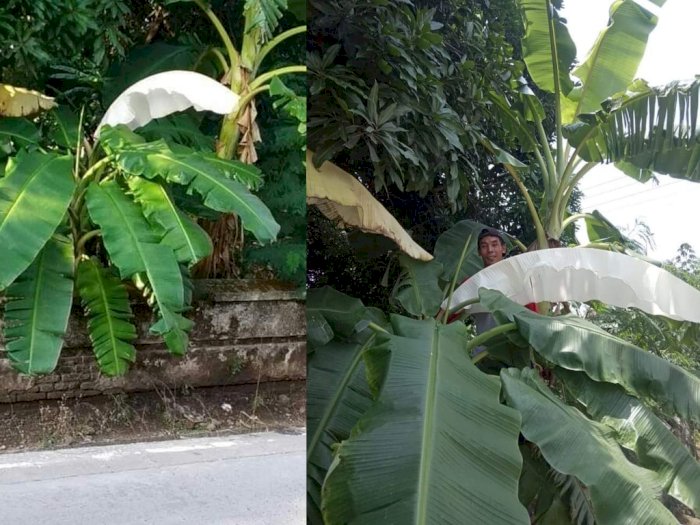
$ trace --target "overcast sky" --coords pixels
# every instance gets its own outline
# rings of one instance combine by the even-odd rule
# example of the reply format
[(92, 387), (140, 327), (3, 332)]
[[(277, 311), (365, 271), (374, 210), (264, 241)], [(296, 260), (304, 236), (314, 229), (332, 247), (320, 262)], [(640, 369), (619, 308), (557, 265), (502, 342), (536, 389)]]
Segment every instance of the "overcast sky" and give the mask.
[[(596, 167), (582, 181), (580, 187), (584, 192), (583, 211), (598, 210), (619, 227), (631, 227), (637, 218), (646, 221), (654, 234), (656, 248), (649, 252), (650, 256), (662, 260), (673, 258), (681, 243), (688, 242), (700, 255), (700, 183), (692, 183), (659, 175), (660, 183), (657, 187), (651, 183), (641, 184), (622, 174), (613, 165)], [(700, 72), (700, 53), (698, 49), (698, 21), (700, 17), (700, 0), (668, 0), (662, 9), (655, 8), (659, 15), (659, 23), (650, 37), (645, 56), (636, 75), (645, 79), (652, 85), (661, 85), (674, 80), (691, 79)], [(583, 61), (600, 30), (607, 24), (609, 7), (613, 0), (567, 0), (562, 14), (567, 20), (570, 33), (577, 47), (579, 61)], [(585, 232), (579, 235), (581, 242), (586, 242)], [(650, 5), (643, 0), (638, 0), (643, 5)]]

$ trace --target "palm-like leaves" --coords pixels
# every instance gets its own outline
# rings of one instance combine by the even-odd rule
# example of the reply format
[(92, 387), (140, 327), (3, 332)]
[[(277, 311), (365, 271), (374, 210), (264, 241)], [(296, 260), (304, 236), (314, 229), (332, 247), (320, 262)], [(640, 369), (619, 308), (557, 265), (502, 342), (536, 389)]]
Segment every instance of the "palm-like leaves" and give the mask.
[(675, 523), (674, 517), (657, 499), (660, 489), (652, 472), (643, 469), (629, 462), (615, 442), (610, 438), (604, 426), (590, 421), (575, 409), (563, 403), (540, 381), (533, 369), (518, 370), (511, 369), (500, 372), (507, 403), (517, 409), (522, 415), (522, 433), (529, 440), (537, 444), (548, 463), (561, 472), (574, 475), (588, 487), (598, 522), (602, 524), (641, 523), (652, 524)]
[(700, 79), (687, 83), (675, 82), (663, 87), (652, 88), (640, 81), (632, 85), (626, 93), (611, 100), (604, 110), (593, 116), (587, 116), (586, 123), (572, 129), (569, 140), (573, 145), (581, 147), (581, 156), (587, 160), (606, 160), (624, 164), (626, 173), (642, 178), (651, 171), (693, 181), (700, 181), (700, 147), (697, 140)]
[(263, 36), (262, 41), (270, 38), (279, 21), (287, 7), (287, 0), (247, 0), (244, 7), (244, 12), (247, 22), (245, 30), (247, 32), (259, 28)]
[(516, 325), (519, 332), (537, 352), (550, 361), (568, 370), (583, 371), (594, 380), (618, 384), (636, 396), (653, 400), (666, 408), (670, 408), (684, 418), (700, 422), (700, 379), (687, 371), (608, 333), (589, 322), (576, 317), (550, 317), (539, 315), (510, 301), (498, 292), (483, 289), (480, 294), (481, 300), (491, 311), (499, 312)]
[(132, 176), (140, 176), (150, 179), (161, 177), (168, 182), (187, 186), (189, 193), (196, 192), (203, 198), (204, 205), (214, 210), (229, 213), (236, 213), (241, 219), (244, 227), (253, 233), (260, 243), (266, 243), (274, 240), (280, 228), (265, 205), (241, 184), (232, 178), (228, 173), (240, 171), (240, 163), (213, 158), (209, 155), (181, 147), (174, 151), (163, 141), (146, 142), (136, 134), (125, 132), (122, 127), (104, 129), (102, 139), (106, 147), (112, 151), (121, 170)]
[[(359, 301), (328, 288), (310, 292), (307, 302), (307, 317), (309, 321), (309, 343), (314, 346), (308, 359), (307, 430), (307, 515), (312, 523), (323, 523), (321, 516), (321, 488), (333, 458), (333, 447), (341, 441), (348, 438), (353, 427), (371, 404), (385, 373), (385, 360), (380, 356), (372, 358), (368, 351), (374, 344), (375, 336), (363, 326), (359, 326), (361, 318), (370, 318), (372, 313)], [(366, 375), (365, 359), (374, 381), (374, 389), (369, 386)], [(383, 326), (386, 321), (378, 320)], [(315, 332), (313, 326), (319, 328)]]
[(95, 355), (102, 371), (111, 376), (123, 375), (128, 369), (128, 363), (135, 361), (135, 349), (131, 343), (136, 337), (135, 327), (130, 321), (132, 314), (126, 289), (119, 279), (109, 270), (102, 267), (96, 259), (82, 260), (77, 269), (76, 284), (88, 317), (88, 328)]
[[(563, 112), (563, 122), (573, 122), (576, 115), (598, 111), (602, 101), (619, 92), (624, 91), (633, 79), (644, 54), (648, 37), (656, 26), (657, 17), (634, 1), (626, 0), (620, 2), (616, 2), (611, 6), (609, 23), (599, 35), (585, 60), (572, 71), (573, 75), (581, 80), (581, 84), (575, 87), (566, 99), (562, 100)], [(656, 3), (662, 5), (666, 0), (662, 0)]]
[(693, 510), (696, 514), (700, 512), (700, 465), (664, 424), (653, 412), (632, 396), (627, 395), (621, 387), (611, 384), (592, 381), (584, 374), (558, 369), (557, 376), (563, 380), (565, 385), (586, 408), (593, 418), (615, 429), (617, 440), (624, 446), (635, 451), (640, 465), (655, 471), (658, 480), (664, 491), (670, 494)]
[(206, 233), (199, 225), (178, 209), (165, 187), (160, 184), (140, 178), (130, 178), (128, 183), (134, 194), (136, 201), (142, 206), (143, 211), (151, 226), (162, 233), (162, 242), (172, 248), (177, 258), (178, 262), (192, 264), (209, 255), (212, 250), (212, 243)]
[(438, 278), (442, 272), (442, 265), (434, 260), (427, 263), (416, 261), (402, 254), (399, 258), (403, 271), (400, 279), (395, 286), (394, 297), (409, 314), (419, 317), (432, 317), (438, 312), (444, 293), (440, 290)]
[(72, 246), (68, 239), (55, 237), (47, 242), (33, 262), (6, 291), (6, 295), (4, 336), (6, 340), (6, 350), (14, 368), (25, 374), (31, 375), (51, 372), (55, 368), (63, 343), (63, 339), (67, 326), (72, 304), (73, 280), (73, 255)]
[[(130, 311), (124, 287), (111, 271), (86, 257), (99, 236), (121, 278), (135, 281), (159, 316), (150, 331), (162, 335), (171, 352), (182, 355), (185, 351), (192, 322), (181, 314), (189, 306), (192, 287), (187, 268), (212, 252), (212, 241), (196, 223), (176, 207), (168, 183), (182, 185), (189, 195), (198, 194), (201, 198), (193, 208), (210, 210), (237, 213), (261, 243), (273, 241), (280, 228), (267, 207), (247, 190), (261, 186), (261, 172), (253, 166), (216, 157), (212, 152), (196, 151), (175, 144), (172, 149), (161, 139), (150, 143), (128, 129), (188, 107), (228, 114), (236, 109), (239, 96), (213, 79), (188, 71), (172, 71), (150, 76), (124, 91), (105, 114), (104, 123), (124, 123), (116, 130), (106, 125), (101, 144), (108, 155), (95, 163), (92, 154), (83, 173), (87, 156), (77, 154), (78, 159), (40, 151), (41, 136), (35, 125), (26, 119), (13, 118), (0, 120), (0, 146), (7, 152), (20, 151), (3, 165), (0, 177), (0, 241), (6, 248), (0, 259), (0, 291), (7, 289), (8, 301), (5, 330), (12, 359), (25, 373), (47, 373), (53, 369), (62, 343), (65, 302), (54, 297), (73, 281), (64, 277), (73, 273), (60, 266), (54, 242), (49, 240), (62, 223), (72, 231), (73, 253), (80, 257), (78, 285), (88, 315), (90, 334), (99, 365), (109, 375), (123, 374), (134, 357), (134, 328), (129, 321)], [(77, 116), (63, 108), (53, 114), (52, 127), (45, 138), (52, 148), (81, 148), (81, 123)], [(37, 110), (31, 104), (54, 104), (36, 93), (0, 86), (0, 107), (23, 114)], [(191, 119), (181, 118), (162, 125), (172, 137), (185, 138), (199, 146), (208, 144)], [(280, 16), (275, 1), (250, 4), (246, 8), (263, 10), (252, 18), (256, 30), (271, 31)], [(47, 314), (46, 305), (56, 308), (53, 317)], [(45, 283), (50, 276), (55, 282), (53, 288)], [(41, 305), (38, 298), (42, 294), (49, 298)], [(32, 298), (24, 296), (31, 293), (40, 294)]]
[(182, 277), (174, 254), (171, 248), (160, 243), (159, 237), (149, 226), (141, 211), (140, 206), (127, 197), (116, 182), (107, 182), (101, 185), (91, 184), (87, 192), (86, 201), (91, 218), (101, 227), (103, 240), (111, 259), (119, 270), (122, 279), (132, 278), (137, 274), (143, 274), (142, 281), (147, 281), (149, 285), (159, 309), (160, 320), (150, 329), (163, 335), (170, 350), (179, 354), (184, 353), (186, 342), (185, 331), (190, 323), (179, 314), (184, 308), (184, 297)]
[(525, 35), (522, 41), (523, 49), (523, 56), (529, 72), (536, 84), (542, 89), (549, 92), (568, 94), (574, 86), (568, 74), (572, 64), (576, 57), (576, 48), (563, 21), (550, 1), (536, 0), (519, 0), (523, 13), (525, 25)]

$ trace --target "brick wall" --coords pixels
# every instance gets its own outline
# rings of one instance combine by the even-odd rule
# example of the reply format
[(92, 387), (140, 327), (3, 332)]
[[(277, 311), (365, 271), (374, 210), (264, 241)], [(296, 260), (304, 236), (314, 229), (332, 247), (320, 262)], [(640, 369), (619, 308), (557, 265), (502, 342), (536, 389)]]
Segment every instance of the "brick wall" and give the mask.
[[(303, 294), (276, 284), (250, 281), (201, 281), (196, 283), (194, 308), (188, 315), (195, 323), (186, 355), (180, 358), (170, 355), (160, 340), (147, 332), (152, 320), (147, 306), (138, 302), (132, 304), (139, 336), (136, 342), (137, 359), (125, 377), (111, 378), (100, 375), (89, 341), (85, 320), (79, 307), (74, 307), (61, 356), (53, 374), (36, 377), (23, 376), (11, 369), (8, 358), (0, 357), (0, 403), (150, 390), (156, 387), (205, 386), (230, 385), (283, 380), (303, 380), (305, 376), (305, 319)], [(0, 351), (4, 349), (0, 338)]]

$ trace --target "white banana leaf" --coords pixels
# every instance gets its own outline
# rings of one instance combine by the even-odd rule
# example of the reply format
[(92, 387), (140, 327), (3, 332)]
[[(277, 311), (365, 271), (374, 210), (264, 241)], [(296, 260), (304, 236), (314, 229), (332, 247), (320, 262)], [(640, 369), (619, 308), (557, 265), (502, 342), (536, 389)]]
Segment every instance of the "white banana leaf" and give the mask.
[(315, 205), (328, 219), (340, 221), (341, 225), (353, 226), (363, 231), (384, 236), (394, 241), (403, 252), (411, 258), (426, 261), (432, 260), (433, 256), (416, 243), (379, 201), (354, 177), (330, 162), (324, 162), (317, 170), (312, 161), (313, 152), (307, 149), (306, 179), (307, 203)]
[(191, 107), (198, 111), (206, 110), (221, 114), (228, 114), (235, 110), (239, 103), (240, 97), (225, 86), (210, 77), (191, 71), (173, 70), (152, 75), (137, 82), (120, 94), (107, 110), (96, 131), (97, 138), (102, 125), (115, 126), (122, 123), (132, 130), (142, 126), (154, 119), (163, 117), (175, 112), (182, 111)]
[[(511, 300), (520, 304), (545, 301), (553, 302), (598, 300), (609, 305), (620, 307), (634, 307), (653, 315), (661, 315), (672, 319), (700, 323), (700, 291), (687, 284), (667, 271), (634, 257), (618, 253), (584, 248), (558, 248), (530, 252), (506, 259), (480, 271), (455, 290), (450, 303), (450, 307), (478, 298), (478, 289), (485, 288), (498, 290)], [(476, 304), (467, 307), (470, 313), (487, 311), (480, 305)], [(446, 300), (441, 307), (448, 306)]]

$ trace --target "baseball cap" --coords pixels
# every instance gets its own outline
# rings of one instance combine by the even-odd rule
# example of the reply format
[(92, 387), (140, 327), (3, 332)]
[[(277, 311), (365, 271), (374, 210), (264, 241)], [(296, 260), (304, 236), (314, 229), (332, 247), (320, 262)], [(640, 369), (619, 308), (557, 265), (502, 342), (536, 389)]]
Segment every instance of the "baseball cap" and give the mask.
[(485, 237), (489, 236), (493, 236), (499, 238), (501, 242), (505, 244), (505, 240), (501, 232), (493, 228), (483, 228), (479, 234), (477, 242), (479, 242)]

